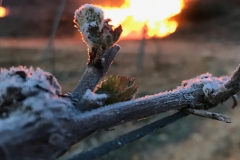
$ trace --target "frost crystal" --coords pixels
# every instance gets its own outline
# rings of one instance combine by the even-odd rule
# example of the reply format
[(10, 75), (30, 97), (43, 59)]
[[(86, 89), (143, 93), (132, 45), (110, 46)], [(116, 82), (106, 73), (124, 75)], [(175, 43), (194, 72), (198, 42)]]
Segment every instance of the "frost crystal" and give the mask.
[(104, 101), (106, 100), (108, 96), (107, 95), (103, 93), (104, 94), (96, 94), (89, 89), (85, 92), (85, 93), (83, 97), (85, 104), (87, 104), (90, 108), (87, 109), (97, 108), (103, 105)]
[(85, 93), (83, 97), (83, 98), (87, 100), (96, 101), (100, 99), (106, 99), (107, 97), (107, 95), (105, 94), (97, 94), (93, 93), (89, 88)]
[(66, 112), (67, 110), (72, 109), (72, 105), (70, 100), (64, 99), (58, 96), (61, 94), (61, 88), (58, 82), (54, 76), (49, 73), (42, 70), (38, 68), (35, 71), (32, 67), (28, 68), (20, 66), (21, 67), (13, 67), (8, 70), (6, 69), (1, 69), (0, 72), (0, 131), (7, 129), (16, 129), (16, 127), (23, 126), (41, 119), (51, 119), (54, 117), (53, 113), (60, 112)]
[(10, 86), (16, 88), (22, 87), (24, 93), (31, 92), (29, 91), (33, 92), (36, 88), (41, 89), (54, 94), (58, 94), (58, 96), (61, 92), (61, 88), (58, 82), (54, 76), (47, 72), (45, 72), (39, 68), (38, 67), (35, 71), (32, 67), (28, 68), (20, 66), (21, 67), (13, 67), (8, 70), (6, 69), (1, 69), (0, 72), (0, 96), (1, 96), (5, 93), (7, 88)]
[(196, 78), (191, 79), (186, 81), (183, 81), (181, 87), (193, 87), (199, 85), (203, 85), (202, 87), (204, 95), (207, 97), (210, 95), (220, 87), (228, 80), (229, 80), (229, 77), (225, 77), (227, 76), (216, 78), (218, 77), (213, 77), (211, 74), (207, 73), (196, 77)]
[(88, 25), (93, 26), (99, 26), (99, 32), (103, 27), (104, 22), (104, 18), (103, 11), (101, 9), (94, 6), (90, 4), (85, 4), (75, 11), (75, 13), (74, 17), (80, 30), (84, 28)]

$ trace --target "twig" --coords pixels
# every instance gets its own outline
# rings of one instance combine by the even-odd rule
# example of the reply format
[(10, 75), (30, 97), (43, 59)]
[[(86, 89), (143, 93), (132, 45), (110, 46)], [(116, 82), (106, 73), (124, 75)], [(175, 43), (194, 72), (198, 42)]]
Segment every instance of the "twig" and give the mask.
[(99, 146), (92, 149), (88, 150), (87, 151), (74, 156), (68, 160), (93, 160), (101, 157), (130, 143), (139, 139), (168, 125), (178, 120), (187, 116), (188, 114), (180, 111), (179, 112), (151, 123), (140, 128), (125, 134), (115, 139), (105, 143)]
[(187, 108), (188, 109), (184, 109), (185, 112), (191, 114), (199, 116), (206, 118), (208, 118), (224, 122), (229, 123), (231, 123), (232, 122), (230, 118), (227, 116), (217, 113), (215, 113), (203, 110), (199, 110)]

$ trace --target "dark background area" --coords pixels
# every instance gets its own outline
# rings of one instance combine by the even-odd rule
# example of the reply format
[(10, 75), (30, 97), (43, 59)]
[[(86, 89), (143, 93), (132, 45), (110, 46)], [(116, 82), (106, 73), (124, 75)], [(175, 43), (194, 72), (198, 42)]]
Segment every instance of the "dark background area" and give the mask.
[[(54, 19), (57, 13), (58, 8), (62, 0), (56, 0), (52, 1), (46, 0), (3, 0), (2, 5), (10, 9), (10, 14), (4, 18), (0, 18), (0, 36), (3, 37), (45, 37), (49, 35), (53, 24)], [(73, 20), (74, 11), (81, 5), (87, 3), (106, 5), (113, 6), (120, 6), (123, 2), (122, 0), (118, 1), (113, 1), (107, 0), (103, 1), (95, 0), (67, 0), (59, 26), (57, 31), (56, 36), (60, 37), (61, 36), (71, 36), (77, 31), (72, 29), (74, 25)]]
[(179, 25), (176, 32), (166, 38), (180, 39), (182, 38), (190, 40), (193, 39), (203, 41), (218, 41), (222, 40), (223, 41), (240, 42), (240, 34), (239, 30), (240, 26), (240, 0), (189, 0), (179, 15), (176, 15), (174, 18), (178, 21)]
[[(10, 9), (10, 14), (4, 18), (0, 18), (0, 37), (46, 37), (50, 35), (51, 28), (59, 6), (61, 0), (56, 0), (52, 1), (46, 0), (4, 0), (2, 5)], [(219, 27), (224, 28), (228, 27), (236, 29), (240, 26), (237, 24), (240, 20), (240, 15), (236, 13), (239, 10), (240, 2), (239, 0), (185, 0), (185, 6), (180, 14), (174, 17), (178, 22), (179, 24), (178, 30), (181, 32), (175, 32), (176, 36), (188, 36), (193, 32), (202, 34), (202, 32), (206, 32), (207, 28), (212, 30)], [(120, 7), (124, 0), (117, 1), (113, 0), (106, 0), (102, 1), (98, 0), (67, 0), (63, 14), (56, 34), (57, 37), (72, 36), (78, 31), (72, 29), (74, 25), (73, 20), (73, 11), (77, 9), (81, 5), (87, 3)], [(233, 16), (229, 18), (226, 18), (212, 25), (219, 25), (217, 26), (209, 27), (209, 22), (214, 19), (217, 19), (231, 15)], [(232, 22), (235, 23), (236, 27), (228, 25)]]

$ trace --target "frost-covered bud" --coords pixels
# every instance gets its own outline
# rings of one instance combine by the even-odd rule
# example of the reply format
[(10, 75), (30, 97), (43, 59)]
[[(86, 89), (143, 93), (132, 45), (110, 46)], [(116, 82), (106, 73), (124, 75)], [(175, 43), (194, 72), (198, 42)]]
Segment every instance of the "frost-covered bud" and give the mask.
[(82, 28), (86, 27), (86, 24), (98, 26), (100, 31), (102, 28), (104, 23), (104, 19), (103, 12), (101, 9), (94, 6), (90, 4), (85, 4), (75, 11), (75, 17), (74, 17), (76, 21), (79, 28), (80, 29), (84, 29)]
[(103, 11), (101, 9), (94, 6), (90, 4), (85, 4), (75, 11), (75, 18), (80, 28), (82, 28), (83, 27), (85, 23), (89, 23), (89, 24), (93, 22), (96, 23), (97, 26), (103, 25), (103, 18), (104, 20)]
[(122, 30), (121, 26), (116, 27), (115, 29), (112, 25), (108, 24), (111, 20), (109, 19), (104, 19), (104, 15), (103, 10), (99, 8), (90, 4), (85, 4), (75, 11), (74, 22), (75, 22), (77, 27), (82, 35), (84, 41), (87, 43), (88, 47), (90, 63), (94, 65), (99, 64), (97, 63), (102, 61), (101, 60), (103, 56), (104, 51), (111, 47), (119, 38), (122, 32)]
[(101, 44), (100, 43), (100, 38), (99, 34), (101, 31), (103, 27), (104, 23), (104, 17), (103, 12), (101, 9), (94, 6), (90, 4), (85, 4), (75, 11), (75, 16), (74, 14), (75, 22), (76, 24), (83, 37), (85, 42), (88, 44), (89, 48), (93, 47), (94, 44), (97, 45)]

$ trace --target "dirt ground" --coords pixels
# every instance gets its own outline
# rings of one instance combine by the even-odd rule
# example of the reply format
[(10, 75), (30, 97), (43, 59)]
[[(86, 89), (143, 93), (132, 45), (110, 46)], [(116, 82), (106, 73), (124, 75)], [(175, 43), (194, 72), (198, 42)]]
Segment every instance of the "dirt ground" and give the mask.
[[(139, 90), (137, 96), (142, 96), (172, 89), (179, 85), (182, 81), (196, 76), (203, 73), (210, 72), (215, 76), (230, 75), (238, 65), (240, 61), (240, 46), (235, 43), (219, 41), (210, 41), (210, 42), (185, 39), (176, 39), (175, 38), (160, 40), (147, 40), (146, 45), (142, 70), (138, 71), (136, 66), (140, 41), (134, 40), (120, 41), (121, 50), (117, 55), (107, 75), (116, 74), (135, 77)], [(102, 160), (109, 159), (130, 159), (134, 160), (153, 159), (170, 160), (168, 159), (181, 160), (207, 160), (211, 159), (222, 160), (235, 160), (240, 159), (240, 110), (237, 106), (233, 111), (230, 107), (232, 102), (228, 101), (218, 107), (215, 111), (226, 114), (232, 118), (233, 123), (229, 124), (197, 117), (190, 116), (171, 125), (127, 146), (101, 158)], [(0, 66), (7, 68), (20, 65), (39, 67), (54, 74), (59, 81), (64, 92), (71, 91), (83, 73), (86, 65), (87, 55), (86, 46), (79, 37), (72, 38), (58, 39), (54, 42), (54, 48), (48, 56), (44, 55), (47, 39), (0, 39)], [(82, 142), (79, 146), (81, 150), (98, 145), (121, 134), (128, 132), (154, 120), (163, 116), (163, 114), (149, 119), (138, 122), (132, 122), (116, 127), (114, 131), (107, 132), (103, 131), (99, 132)], [(173, 112), (164, 114), (170, 115)]]

